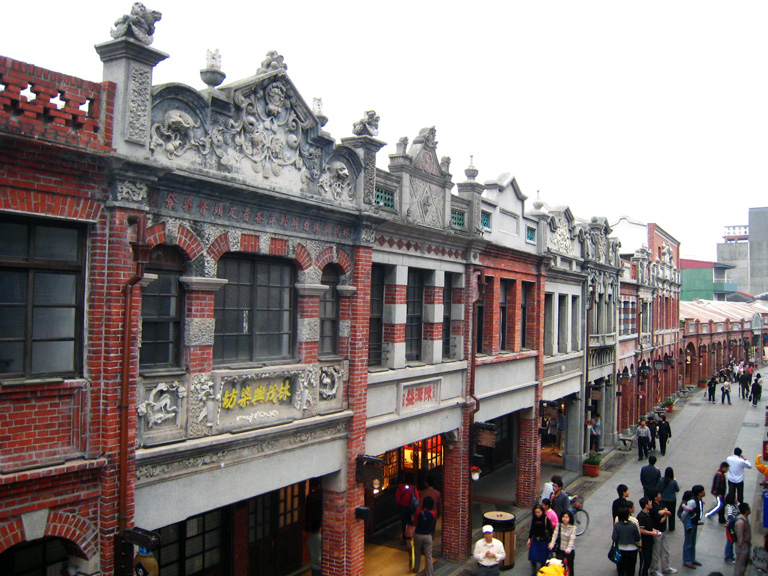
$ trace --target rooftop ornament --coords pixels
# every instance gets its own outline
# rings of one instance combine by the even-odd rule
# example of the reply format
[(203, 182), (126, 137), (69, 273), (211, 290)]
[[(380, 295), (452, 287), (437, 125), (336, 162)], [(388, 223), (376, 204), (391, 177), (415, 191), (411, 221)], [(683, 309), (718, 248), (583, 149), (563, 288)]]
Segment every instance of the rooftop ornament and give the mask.
[(465, 170), (465, 175), (469, 181), (474, 181), (479, 173), (477, 169), (473, 164), (473, 154), (470, 157), (470, 165)]
[(378, 136), (378, 127), (380, 118), (373, 109), (365, 112), (365, 117), (353, 124), (353, 134), (359, 136)]
[(159, 11), (149, 10), (141, 2), (135, 2), (132, 7), (130, 14), (124, 15), (114, 22), (115, 27), (110, 33), (113, 38), (131, 37), (147, 45), (152, 45), (156, 22), (161, 20), (162, 15)]
[(284, 57), (274, 50), (270, 50), (267, 54), (256, 74), (260, 75), (279, 70), (283, 71), (287, 71), (287, 66), (284, 62)]
[(217, 49), (213, 52), (207, 50), (206, 61), (206, 68), (200, 71), (201, 78), (208, 88), (212, 89), (221, 84), (226, 77), (226, 76), (221, 70), (221, 55)]

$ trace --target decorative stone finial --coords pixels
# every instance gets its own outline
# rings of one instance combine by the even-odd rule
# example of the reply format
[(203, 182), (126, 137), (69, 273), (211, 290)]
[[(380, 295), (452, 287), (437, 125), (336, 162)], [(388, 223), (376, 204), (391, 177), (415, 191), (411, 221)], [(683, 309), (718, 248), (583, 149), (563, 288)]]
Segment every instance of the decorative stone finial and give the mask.
[(440, 161), (440, 165), (443, 172), (445, 173), (449, 173), (450, 169), (451, 158), (448, 156), (443, 156)]
[(409, 141), (408, 137), (404, 136), (397, 141), (396, 148), (396, 155), (402, 155), (406, 154), (407, 149)]
[(141, 2), (135, 2), (132, 7), (130, 14), (124, 15), (114, 22), (115, 28), (110, 33), (113, 38), (132, 37), (147, 45), (152, 44), (155, 27), (155, 23), (161, 20), (162, 15), (159, 11), (149, 10)]
[(322, 98), (315, 97), (313, 100), (313, 113), (317, 119), (321, 127), (324, 127), (328, 121), (328, 117), (323, 114), (323, 103)]
[(540, 194), (538, 190), (537, 191), (537, 197), (535, 201), (533, 202), (533, 206), (535, 210), (539, 210), (544, 206), (544, 202), (540, 200)]
[(226, 76), (221, 70), (221, 56), (218, 49), (213, 52), (207, 49), (206, 60), (206, 68), (200, 71), (201, 78), (208, 87), (211, 90), (222, 83)]
[(360, 136), (374, 136), (378, 135), (378, 126), (380, 118), (373, 109), (365, 112), (365, 117), (353, 124), (353, 134)]
[(267, 73), (276, 70), (280, 70), (287, 71), (287, 66), (284, 62), (284, 57), (274, 50), (270, 50), (267, 54), (256, 74), (259, 75)]
[(424, 144), (424, 146), (430, 149), (435, 149), (438, 143), (436, 139), (436, 131), (434, 126), (430, 127), (422, 128), (417, 136), (414, 140), (414, 144)]
[(474, 181), (477, 176), (480, 172), (473, 166), (473, 154), (470, 157), (470, 165), (465, 170), (465, 175), (469, 181)]

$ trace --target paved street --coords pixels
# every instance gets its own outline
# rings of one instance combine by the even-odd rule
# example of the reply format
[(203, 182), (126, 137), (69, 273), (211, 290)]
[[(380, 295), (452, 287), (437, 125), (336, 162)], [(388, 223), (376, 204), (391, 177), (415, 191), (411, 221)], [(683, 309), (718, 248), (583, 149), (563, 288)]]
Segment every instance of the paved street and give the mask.
[[(708, 490), (704, 509), (710, 509), (712, 498), (709, 494), (712, 478), (720, 462), (732, 453), (735, 446), (740, 446), (753, 466), (756, 455), (761, 452), (764, 426), (764, 404), (754, 408), (746, 401), (734, 397), (732, 406), (706, 403), (700, 388), (676, 410), (671, 421), (673, 436), (665, 457), (658, 456), (657, 465), (663, 473), (667, 466), (673, 467), (682, 492), (698, 482)], [(606, 555), (611, 542), (612, 527), (610, 517), (611, 502), (617, 497), (615, 487), (623, 482), (630, 488), (630, 498), (636, 505), (643, 493), (639, 479), (640, 468), (646, 463), (637, 461), (637, 452), (615, 452), (606, 463), (607, 471), (600, 471), (601, 485), (584, 500), (584, 508), (590, 512), (591, 522), (588, 532), (577, 540), (575, 563), (575, 573), (581, 576), (613, 576), (616, 572), (615, 566), (608, 561)], [(671, 565), (678, 569), (683, 576), (687, 573), (708, 574), (713, 571), (719, 571), (728, 576), (733, 572), (732, 566), (723, 561), (725, 538), (724, 529), (715, 516), (698, 529), (697, 559), (704, 565), (696, 570), (682, 568), (683, 531), (679, 527), (670, 536)], [(762, 491), (757, 483), (763, 478), (754, 468), (747, 471), (745, 477), (745, 498), (753, 508), (751, 520), (754, 528), (753, 545), (763, 545), (759, 526), (762, 522)], [(524, 551), (513, 569), (507, 573), (513, 576), (530, 576), (530, 566)], [(616, 459), (626, 461), (617, 467), (610, 463)]]

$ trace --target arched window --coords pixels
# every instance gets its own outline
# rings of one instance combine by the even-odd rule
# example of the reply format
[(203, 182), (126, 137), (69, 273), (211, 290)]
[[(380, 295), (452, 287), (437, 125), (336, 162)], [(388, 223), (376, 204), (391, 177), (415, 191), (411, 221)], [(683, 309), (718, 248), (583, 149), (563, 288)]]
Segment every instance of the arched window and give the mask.
[(179, 279), (183, 272), (184, 260), (180, 252), (172, 247), (158, 244), (151, 252), (149, 262), (146, 268), (147, 273), (156, 274), (158, 278), (142, 289), (142, 343), (140, 353), (140, 368), (145, 369), (157, 369), (179, 367), (182, 361), (182, 334), (183, 302)]
[(320, 325), (319, 346), (318, 355), (334, 355), (338, 354), (338, 349), (339, 301), (337, 289), (339, 282), (339, 272), (335, 265), (329, 264), (324, 268), (321, 280), (321, 284), (328, 286), (328, 290), (323, 293), (320, 299), (320, 308), (319, 315)]
[(223, 255), (218, 264), (218, 277), (229, 280), (215, 295), (215, 331), (213, 359), (216, 364), (262, 361), (273, 361), (291, 359), (295, 352), (296, 328), (295, 267), (291, 262), (277, 258), (253, 257), (239, 254)]

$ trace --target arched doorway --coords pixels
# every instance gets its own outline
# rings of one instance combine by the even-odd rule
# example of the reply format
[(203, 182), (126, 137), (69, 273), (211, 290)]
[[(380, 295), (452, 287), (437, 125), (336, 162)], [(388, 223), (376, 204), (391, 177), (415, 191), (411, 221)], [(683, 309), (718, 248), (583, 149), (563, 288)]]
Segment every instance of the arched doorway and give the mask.
[(78, 567), (88, 563), (84, 554), (77, 545), (63, 538), (51, 537), (45, 537), (28, 542), (24, 542), (14, 545), (0, 554), (0, 574), (18, 576), (44, 576), (66, 574), (74, 575), (78, 573)]

